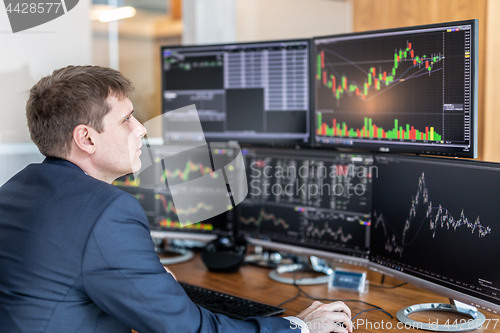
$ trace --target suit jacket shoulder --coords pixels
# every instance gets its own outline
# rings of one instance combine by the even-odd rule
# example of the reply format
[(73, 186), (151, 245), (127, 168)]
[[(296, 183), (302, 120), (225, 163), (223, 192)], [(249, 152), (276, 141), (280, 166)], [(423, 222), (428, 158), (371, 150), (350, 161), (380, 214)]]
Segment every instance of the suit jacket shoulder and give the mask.
[(0, 188), (0, 268), (5, 274), (0, 274), (0, 321), (3, 329), (9, 332), (43, 332), (60, 333), (76, 332), (113, 333), (130, 332), (131, 327), (142, 333), (153, 332), (233, 332), (244, 333), (292, 331), (288, 320), (281, 318), (251, 318), (241, 321), (212, 313), (192, 303), (178, 283), (163, 268), (155, 252), (145, 213), (135, 198), (115, 187), (88, 176), (75, 165), (65, 161), (50, 160), (40, 164), (28, 166)]

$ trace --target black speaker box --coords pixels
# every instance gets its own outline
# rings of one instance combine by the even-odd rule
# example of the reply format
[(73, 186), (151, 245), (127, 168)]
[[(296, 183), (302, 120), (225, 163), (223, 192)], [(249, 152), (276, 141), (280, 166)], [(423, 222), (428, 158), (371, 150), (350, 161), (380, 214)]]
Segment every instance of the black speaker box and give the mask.
[(247, 246), (245, 239), (230, 237), (218, 237), (218, 238), (209, 243), (202, 251), (201, 256), (203, 262), (210, 271), (225, 272), (232, 272), (238, 270), (244, 261)]

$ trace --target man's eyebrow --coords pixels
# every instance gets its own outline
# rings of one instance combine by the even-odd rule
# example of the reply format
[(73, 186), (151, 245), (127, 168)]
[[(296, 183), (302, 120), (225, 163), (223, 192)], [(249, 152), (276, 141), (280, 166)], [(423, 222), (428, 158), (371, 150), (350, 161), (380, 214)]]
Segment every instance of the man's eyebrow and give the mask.
[(135, 110), (133, 110), (123, 118), (128, 118), (129, 117), (133, 114)]

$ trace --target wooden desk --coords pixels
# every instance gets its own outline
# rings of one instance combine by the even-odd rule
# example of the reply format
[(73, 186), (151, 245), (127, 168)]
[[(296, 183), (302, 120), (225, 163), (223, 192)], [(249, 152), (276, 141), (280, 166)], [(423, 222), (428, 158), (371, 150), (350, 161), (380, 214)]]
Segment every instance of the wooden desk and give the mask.
[[(277, 305), (295, 296), (299, 292), (294, 286), (278, 283), (268, 278), (269, 269), (248, 265), (241, 267), (239, 271), (232, 273), (219, 273), (209, 272), (202, 262), (200, 257), (197, 253), (194, 259), (185, 263), (169, 266), (170, 270), (174, 273), (178, 280), (192, 284), (273, 305)], [(398, 310), (407, 306), (420, 303), (448, 303), (448, 299), (438, 295), (410, 285), (406, 285), (395, 289), (383, 289), (370, 286), (369, 292), (361, 296), (356, 293), (341, 291), (328, 292), (326, 284), (315, 286), (303, 286), (302, 289), (310, 295), (319, 298), (346, 299), (359, 299), (381, 307), (394, 316), (393, 320), (381, 311), (371, 311), (361, 314), (354, 322), (357, 332), (380, 331), (419, 332), (423, 331), (404, 327), (398, 328), (398, 322), (395, 316)], [(295, 315), (310, 305), (313, 301), (302, 295), (283, 306), (286, 310), (284, 316)], [(426, 322), (440, 319), (440, 324), (444, 324), (449, 318), (451, 325), (455, 319), (459, 320), (466, 318), (450, 314), (425, 313), (413, 318)], [(487, 312), (483, 312), (487, 319), (492, 320), (476, 332), (500, 332), (500, 317)], [(359, 312), (371, 306), (354, 302), (345, 302), (350, 307), (353, 316)], [(381, 275), (374, 272), (368, 271), (368, 278), (371, 284), (380, 284)], [(400, 284), (401, 281), (387, 277), (384, 284), (389, 286)]]

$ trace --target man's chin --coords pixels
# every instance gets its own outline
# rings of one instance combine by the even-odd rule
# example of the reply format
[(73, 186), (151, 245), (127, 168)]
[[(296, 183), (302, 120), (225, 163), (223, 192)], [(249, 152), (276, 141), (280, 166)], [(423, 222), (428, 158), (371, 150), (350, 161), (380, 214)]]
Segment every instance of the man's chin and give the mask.
[(134, 173), (134, 174), (140, 171), (142, 164), (143, 163), (139, 160), (133, 164), (132, 169), (132, 173)]

